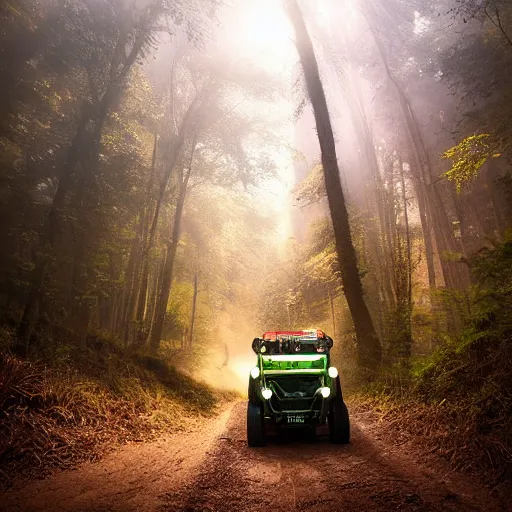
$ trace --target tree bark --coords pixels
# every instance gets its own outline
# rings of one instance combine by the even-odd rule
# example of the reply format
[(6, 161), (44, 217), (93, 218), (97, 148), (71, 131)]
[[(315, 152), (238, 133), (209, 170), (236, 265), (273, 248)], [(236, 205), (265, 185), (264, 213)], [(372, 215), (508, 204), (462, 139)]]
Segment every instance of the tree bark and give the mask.
[[(50, 257), (47, 253), (54, 248), (54, 239), (56, 235), (58, 218), (62, 213), (66, 199), (73, 182), (75, 168), (78, 163), (83, 163), (82, 167), (86, 168), (91, 160), (95, 160), (101, 143), (101, 134), (111, 106), (118, 100), (125, 86), (124, 81), (140, 53), (143, 46), (152, 20), (159, 15), (160, 4), (156, 1), (145, 13), (136, 26), (131, 27), (132, 32), (136, 34), (129, 52), (125, 54), (126, 42), (129, 34), (125, 31), (120, 31), (113, 59), (110, 63), (109, 78), (108, 84), (104, 93), (97, 104), (96, 113), (88, 102), (84, 103), (76, 131), (65, 160), (58, 176), (57, 190), (48, 215), (44, 222), (39, 243), (38, 257), (35, 263), (31, 285), (20, 323), (18, 327), (18, 341), (28, 349), (28, 343), (38, 316), (39, 304), (42, 296), (44, 283), (50, 263)], [(92, 133), (88, 133), (88, 125), (91, 121), (95, 122)]]
[(412, 345), (412, 324), (411, 320), (412, 308), (412, 274), (413, 270), (412, 265), (412, 249), (409, 222), (409, 213), (407, 201), (405, 181), (403, 166), (403, 163), (400, 157), (399, 162), (400, 179), (402, 192), (402, 199), (404, 211), (404, 221), (406, 244), (407, 275), (406, 290), (406, 299), (405, 304), (404, 319), (406, 330), (405, 342), (407, 346), (405, 348), (405, 356), (410, 360)]
[(87, 133), (86, 127), (91, 118), (91, 106), (86, 101), (82, 106), (81, 113), (77, 128), (66, 158), (59, 173), (57, 188), (49, 212), (43, 223), (36, 256), (36, 260), (32, 276), (30, 289), (18, 329), (18, 342), (26, 347), (24, 351), (28, 352), (28, 346), (38, 315), (39, 306), (48, 269), (51, 263), (52, 252), (59, 229), (59, 224), (64, 212), (67, 197), (73, 184), (73, 169), (82, 157), (83, 147)]
[(147, 314), (147, 318), (149, 318), (148, 328), (148, 332), (151, 332), (156, 318), (159, 295), (160, 288), (166, 260), (167, 250), (164, 250), (164, 253), (161, 258), (157, 263), (154, 273), (153, 287), (151, 301), (149, 305)]
[[(143, 245), (141, 258), (142, 262), (142, 267), (140, 280), (140, 284), (138, 290), (137, 308), (135, 314), (135, 320), (140, 324), (144, 320), (147, 302), (148, 290), (149, 268), (149, 252), (152, 246), (156, 227), (155, 217), (148, 232), (149, 219), (151, 211), (150, 203), (144, 208), (144, 212), (146, 224), (142, 241)], [(148, 195), (151, 196), (153, 187), (155, 173), (158, 141), (158, 134), (156, 129), (154, 135), (151, 171), (148, 186)], [(160, 209), (158, 205), (155, 205), (155, 209)], [(157, 213), (156, 221), (159, 219)]]
[[(158, 223), (168, 184), (173, 170), (181, 154), (185, 141), (187, 130), (204, 98), (203, 94), (197, 94), (190, 104), (184, 117), (175, 139), (168, 150), (168, 155), (166, 163), (166, 171), (161, 182), (158, 197), (156, 201), (148, 237), (145, 241), (142, 256), (142, 262), (141, 281), (138, 298), (138, 306), (136, 314), (136, 320), (141, 323), (144, 318), (144, 312), (146, 308), (146, 299), (148, 283), (149, 267), (149, 256), (154, 244)], [(153, 166), (156, 165), (156, 136), (155, 139), (153, 157)]]
[(297, 0), (289, 0), (287, 4), (289, 15), (296, 34), (296, 43), (306, 82), (308, 93), (313, 107), (321, 153), (325, 184), (334, 231), (337, 255), (339, 262), (344, 291), (354, 324), (358, 345), (358, 358), (360, 366), (372, 373), (380, 366), (382, 355), (382, 349), (366, 304), (364, 300), (362, 286), (358, 269), (355, 250), (353, 245), (347, 210), (342, 189), (333, 133), (327, 104), (312, 43), (310, 38)]
[(402, 159), (399, 157), (399, 174), (403, 207), (404, 220), (404, 224), (406, 244), (407, 274), (407, 300), (410, 306), (412, 303), (412, 246), (409, 222), (409, 212), (407, 199), (405, 179)]
[(127, 294), (127, 299), (126, 308), (124, 314), (122, 334), (122, 338), (125, 345), (129, 345), (130, 335), (130, 328), (134, 319), (134, 312), (137, 306), (138, 295), (140, 279), (141, 257), (142, 257), (141, 248), (145, 218), (141, 216), (136, 234), (132, 242), (130, 259), (133, 263), (131, 270), (131, 274), (129, 277), (130, 283)]
[(427, 200), (422, 185), (419, 180), (418, 173), (412, 169), (413, 164), (410, 160), (409, 165), (411, 169), (411, 181), (413, 185), (418, 205), (418, 208), (424, 243), (428, 277), (429, 283), (429, 287), (433, 292), (437, 286), (437, 282), (435, 270), (433, 241), (431, 231), (430, 219), (428, 213), (426, 204)]
[(189, 332), (189, 337), (188, 341), (189, 347), (192, 347), (194, 332), (196, 313), (197, 304), (198, 288), (198, 271), (194, 272), (193, 285), (193, 295), (192, 308), (190, 325)]
[(189, 165), (185, 172), (180, 186), (173, 223), (172, 232), (164, 265), (159, 296), (155, 309), (155, 316), (149, 337), (149, 343), (154, 352), (158, 349), (162, 335), (166, 311), (171, 289), (175, 259), (178, 244), (180, 235), (180, 225), (189, 181), (191, 173), (193, 160), (196, 144), (195, 138), (192, 145)]
[[(379, 278), (381, 292), (385, 300), (379, 301), (386, 311), (395, 306), (396, 302), (391, 281), (392, 271), (394, 267), (392, 241), (389, 229), (388, 207), (385, 196), (385, 192), (376, 153), (372, 130), (367, 118), (363, 99), (361, 93), (362, 86), (357, 79), (358, 71), (349, 72), (351, 95), (347, 100), (357, 138), (361, 146), (361, 157), (368, 171), (372, 194), (375, 205), (371, 205), (371, 200), (367, 199), (369, 210), (377, 207), (380, 231), (380, 244), (376, 239), (373, 245), (375, 261), (373, 266)], [(367, 230), (376, 230), (371, 219), (367, 224)], [(379, 315), (382, 316), (383, 311), (379, 311)], [(346, 46), (350, 44), (345, 42)]]
[(133, 287), (136, 269), (136, 261), (138, 257), (137, 253), (138, 251), (138, 241), (136, 236), (131, 243), (129, 258), (126, 268), (123, 286), (120, 313), (118, 319), (117, 332), (124, 338), (128, 327), (127, 327), (129, 316), (131, 298), (133, 295)]
[(369, 20), (368, 24), (388, 78), (394, 87), (398, 97), (399, 105), (414, 161), (414, 166), (410, 168), (419, 171), (418, 181), (424, 192), (425, 204), (432, 226), (438, 252), (445, 285), (449, 288), (457, 290), (464, 290), (470, 283), (469, 270), (458, 262), (448, 261), (443, 257), (443, 251), (457, 252), (459, 248), (454, 236), (446, 210), (445, 205), (441, 199), (437, 185), (433, 180), (430, 159), (415, 115), (410, 102), (401, 86), (391, 72), (388, 61), (381, 42)]
[(334, 298), (333, 294), (331, 290), (329, 290), (329, 297), (331, 314), (333, 333), (333, 338), (336, 339), (336, 324), (335, 315)]

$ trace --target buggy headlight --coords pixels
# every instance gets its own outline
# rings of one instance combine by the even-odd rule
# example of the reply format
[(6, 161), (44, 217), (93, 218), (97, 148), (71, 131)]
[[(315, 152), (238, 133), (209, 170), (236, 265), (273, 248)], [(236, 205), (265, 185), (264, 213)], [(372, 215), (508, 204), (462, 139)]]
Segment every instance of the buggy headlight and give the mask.
[(330, 368), (329, 366), (328, 373), (329, 377), (334, 378), (338, 377), (338, 372), (337, 368), (331, 366)]
[(267, 400), (271, 398), (272, 396), (272, 390), (268, 388), (262, 388), (262, 390), (261, 390), (263, 398)]
[(331, 391), (329, 387), (322, 387), (320, 391), (321, 394), (323, 398), (328, 398), (330, 395)]
[(260, 375), (260, 371), (259, 367), (254, 367), (250, 370), (250, 374), (253, 379), (257, 379)]

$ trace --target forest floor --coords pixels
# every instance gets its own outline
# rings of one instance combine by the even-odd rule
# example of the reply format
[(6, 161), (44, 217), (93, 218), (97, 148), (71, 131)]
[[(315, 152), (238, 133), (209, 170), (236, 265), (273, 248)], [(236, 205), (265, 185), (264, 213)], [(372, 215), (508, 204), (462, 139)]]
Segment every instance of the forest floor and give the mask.
[(451, 510), (494, 511), (510, 509), (474, 477), (451, 471), (447, 464), (438, 458), (424, 455), (418, 447), (406, 441), (397, 441), (392, 431), (382, 428), (371, 411), (352, 413), (352, 440), (350, 445), (331, 445), (321, 431), (314, 441), (297, 434), (270, 438), (266, 448), (250, 449), (246, 445), (245, 426), (245, 402), (237, 402), (228, 406), (215, 418), (205, 420), (188, 431), (165, 436), (153, 442), (124, 446), (98, 463), (87, 463), (74, 470), (63, 471), (47, 479), (16, 484), (0, 497), (0, 510), (8, 512), (21, 511), (232, 511), (312, 511), (410, 510), (419, 511)]

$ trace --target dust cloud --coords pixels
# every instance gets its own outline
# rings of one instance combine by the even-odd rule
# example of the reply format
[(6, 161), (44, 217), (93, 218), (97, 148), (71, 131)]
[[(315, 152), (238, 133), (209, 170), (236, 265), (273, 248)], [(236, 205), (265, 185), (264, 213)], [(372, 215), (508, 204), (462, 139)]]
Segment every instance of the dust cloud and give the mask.
[(248, 318), (240, 316), (240, 312), (235, 305), (231, 305), (218, 314), (215, 333), (216, 341), (214, 350), (207, 365), (201, 373), (201, 378), (210, 384), (221, 389), (234, 390), (245, 396), (247, 392), (248, 379), (250, 370), (256, 363), (256, 357), (251, 347), (252, 340), (259, 334), (256, 322)]

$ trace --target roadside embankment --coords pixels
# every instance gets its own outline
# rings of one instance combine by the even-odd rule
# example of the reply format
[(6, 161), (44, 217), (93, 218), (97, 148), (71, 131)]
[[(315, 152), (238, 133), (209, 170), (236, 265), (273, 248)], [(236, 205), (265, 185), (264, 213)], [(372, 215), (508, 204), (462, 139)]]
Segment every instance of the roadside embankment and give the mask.
[(70, 468), (82, 462), (97, 460), (120, 444), (137, 443), (154, 439), (163, 433), (185, 430), (218, 412), (220, 405), (235, 398), (237, 394), (227, 391), (220, 391), (194, 379), (162, 360), (147, 354), (135, 353), (128, 354), (111, 345), (84, 351), (60, 359), (58, 364), (25, 361), (8, 353), (0, 353), (0, 485), (4, 488), (12, 484), (13, 480), (20, 477), (41, 478), (58, 468)]

